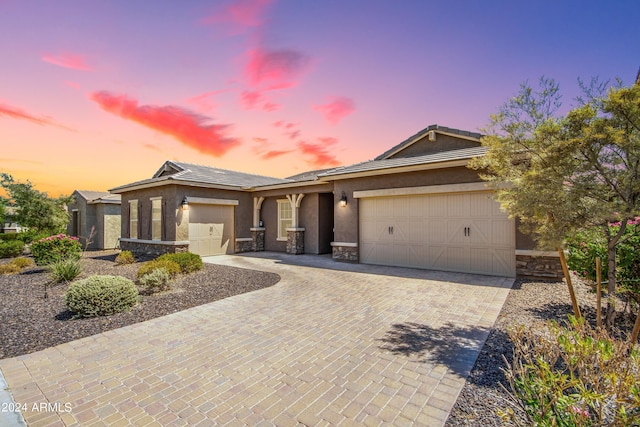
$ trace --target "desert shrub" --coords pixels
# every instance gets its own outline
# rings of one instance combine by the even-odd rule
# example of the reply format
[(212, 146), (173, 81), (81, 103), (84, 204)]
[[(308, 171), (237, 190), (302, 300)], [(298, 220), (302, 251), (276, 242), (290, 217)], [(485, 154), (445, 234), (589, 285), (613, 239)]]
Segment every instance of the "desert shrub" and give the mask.
[(23, 253), (25, 244), (18, 240), (11, 240), (7, 241), (0, 241), (0, 258), (7, 258), (19, 256)]
[(115, 259), (116, 264), (120, 265), (131, 264), (135, 263), (136, 261), (135, 257), (131, 251), (126, 250), (121, 252), (120, 253)]
[(181, 271), (180, 266), (176, 262), (169, 260), (164, 259), (164, 260), (157, 259), (145, 263), (138, 269), (137, 276), (139, 279), (145, 275), (150, 273), (154, 270), (164, 268), (167, 272), (171, 278), (175, 278)]
[(31, 244), (31, 252), (37, 265), (47, 265), (68, 258), (79, 258), (82, 251), (82, 246), (77, 237), (61, 234), (48, 237), (39, 240)]
[(12, 262), (11, 263), (5, 264), (0, 265), (0, 274), (15, 274), (20, 272), (21, 268), (17, 265)]
[(157, 268), (146, 274), (142, 276), (139, 280), (139, 284), (149, 293), (153, 293), (170, 289), (170, 284), (171, 278), (169, 274), (165, 268)]
[(49, 265), (51, 280), (56, 283), (69, 282), (79, 276), (82, 271), (82, 266), (79, 258), (67, 258), (53, 263)]
[(65, 302), (69, 310), (76, 313), (76, 317), (89, 317), (104, 316), (120, 312), (126, 311), (135, 305), (138, 301), (138, 292), (134, 283), (130, 280), (119, 276), (96, 275), (76, 281), (71, 284), (65, 294)]
[[(579, 230), (568, 241), (569, 254), (567, 261), (569, 268), (590, 281), (596, 281), (596, 257), (601, 257), (601, 274), (604, 281), (608, 274), (608, 264), (607, 243), (602, 229), (596, 228)], [(629, 222), (620, 242), (617, 247), (616, 256), (617, 265), (616, 278), (620, 285), (620, 290), (627, 292), (637, 300), (640, 299), (640, 253), (640, 218)], [(615, 235), (620, 229), (620, 223), (611, 223), (609, 227), (611, 234)]]
[(40, 231), (31, 230), (27, 230), (16, 234), (18, 240), (22, 241), (26, 244), (29, 244), (33, 242), (47, 237), (52, 234)]
[(24, 257), (18, 257), (11, 261), (11, 263), (16, 265), (17, 266), (21, 269), (29, 268), (34, 266), (34, 263), (32, 259)]
[[(510, 387), (510, 395), (513, 401), (527, 421), (527, 425), (554, 426), (579, 426), (602, 425), (631, 426), (640, 422), (640, 354), (629, 342), (611, 338), (604, 329), (593, 330), (585, 321), (570, 316), (568, 324), (561, 326), (554, 322), (549, 322), (542, 328), (518, 327), (508, 332), (514, 344), (514, 356), (512, 364), (504, 372)], [(518, 414), (511, 408), (498, 411), (505, 421), (512, 420), (518, 425)]]
[(193, 253), (187, 252), (183, 252), (179, 253), (173, 253), (161, 255), (157, 260), (169, 260), (177, 263), (180, 267), (182, 273), (189, 273), (197, 271), (202, 269), (203, 265), (202, 258), (198, 255)]

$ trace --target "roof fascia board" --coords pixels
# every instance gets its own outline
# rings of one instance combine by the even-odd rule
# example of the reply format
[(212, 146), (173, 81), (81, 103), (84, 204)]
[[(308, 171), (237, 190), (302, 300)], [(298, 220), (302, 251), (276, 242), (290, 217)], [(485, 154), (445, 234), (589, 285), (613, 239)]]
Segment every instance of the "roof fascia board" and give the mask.
[(440, 134), (449, 136), (461, 139), (470, 140), (476, 142), (480, 142), (480, 139), (471, 136), (452, 133), (444, 131), (437, 129), (433, 129), (428, 131), (421, 135), (417, 136), (400, 147), (388, 154), (379, 160), (388, 159), (409, 147), (415, 143), (425, 138), (428, 138), (429, 132), (434, 132)]
[(374, 170), (331, 175), (324, 177), (319, 178), (326, 181), (332, 181), (341, 179), (345, 179), (374, 176), (418, 171), (435, 169), (439, 169), (462, 166), (465, 166), (469, 163), (470, 159), (463, 159), (461, 160), (456, 160), (441, 162), (428, 163), (416, 165), (391, 167), (383, 169), (378, 169)]
[(163, 180), (136, 185), (127, 185), (110, 189), (109, 192), (116, 194), (121, 194), (125, 192), (138, 190), (157, 187), (167, 185), (180, 185), (194, 187), (209, 188), (226, 190), (237, 191), (247, 191), (247, 189), (241, 187), (216, 184), (199, 183), (190, 181), (186, 181), (175, 179), (161, 179)]
[(261, 186), (257, 186), (246, 189), (252, 191), (256, 191), (273, 190), (291, 188), (308, 186), (319, 185), (327, 185), (327, 182), (321, 181), (315, 180), (317, 181), (304, 181), (288, 183), (278, 184), (274, 184)]

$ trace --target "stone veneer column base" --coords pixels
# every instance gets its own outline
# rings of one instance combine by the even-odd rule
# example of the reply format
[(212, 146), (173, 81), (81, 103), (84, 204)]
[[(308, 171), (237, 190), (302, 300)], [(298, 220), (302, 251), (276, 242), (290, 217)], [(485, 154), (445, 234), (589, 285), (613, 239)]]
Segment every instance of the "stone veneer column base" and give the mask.
[(265, 250), (265, 228), (260, 227), (258, 228), (252, 228), (250, 229), (252, 237), (252, 251), (257, 252)]
[(251, 238), (236, 238), (235, 243), (235, 253), (238, 253), (249, 252), (253, 251), (253, 239)]
[(304, 228), (287, 228), (287, 238), (286, 253), (296, 255), (300, 254), (304, 254)]
[(359, 262), (358, 253), (358, 247), (356, 243), (336, 242), (331, 242), (332, 250), (332, 258), (337, 261), (350, 262)]
[(131, 239), (120, 239), (120, 246), (121, 250), (127, 250), (139, 256), (145, 255), (150, 256), (157, 256), (168, 253), (188, 252), (189, 247), (189, 243), (185, 241), (184, 242), (162, 241), (154, 241)]
[(516, 276), (521, 277), (555, 280), (560, 280), (564, 277), (560, 260), (558, 254), (553, 252), (523, 251), (516, 250)]

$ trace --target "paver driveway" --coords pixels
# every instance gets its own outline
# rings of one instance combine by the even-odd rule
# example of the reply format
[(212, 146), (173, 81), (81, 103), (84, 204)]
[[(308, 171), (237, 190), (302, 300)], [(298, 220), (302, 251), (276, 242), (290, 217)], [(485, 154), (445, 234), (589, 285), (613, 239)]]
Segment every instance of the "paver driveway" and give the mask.
[[(283, 278), (277, 285), (26, 355), (0, 361), (0, 366), (15, 402), (28, 404), (23, 416), (30, 426), (53, 425), (161, 425), (377, 425), (381, 424), (442, 426), (512, 285), (514, 279), (335, 263), (325, 257), (270, 254), (213, 257), (205, 261), (275, 272)], [(50, 403), (49, 408), (33, 411), (33, 404)]]

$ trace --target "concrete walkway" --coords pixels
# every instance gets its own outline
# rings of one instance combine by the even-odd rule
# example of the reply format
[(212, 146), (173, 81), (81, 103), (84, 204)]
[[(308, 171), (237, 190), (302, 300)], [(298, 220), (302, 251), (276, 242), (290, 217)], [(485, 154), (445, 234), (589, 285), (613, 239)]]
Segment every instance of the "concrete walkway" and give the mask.
[(495, 277), (334, 263), (326, 257), (262, 253), (245, 256), (224, 256), (205, 259), (209, 262), (274, 272), (283, 278), (277, 285), (19, 357), (0, 361), (0, 368), (15, 402), (26, 406), (22, 413), (28, 426), (115, 426), (311, 425), (443, 425), (513, 283), (513, 279)]

